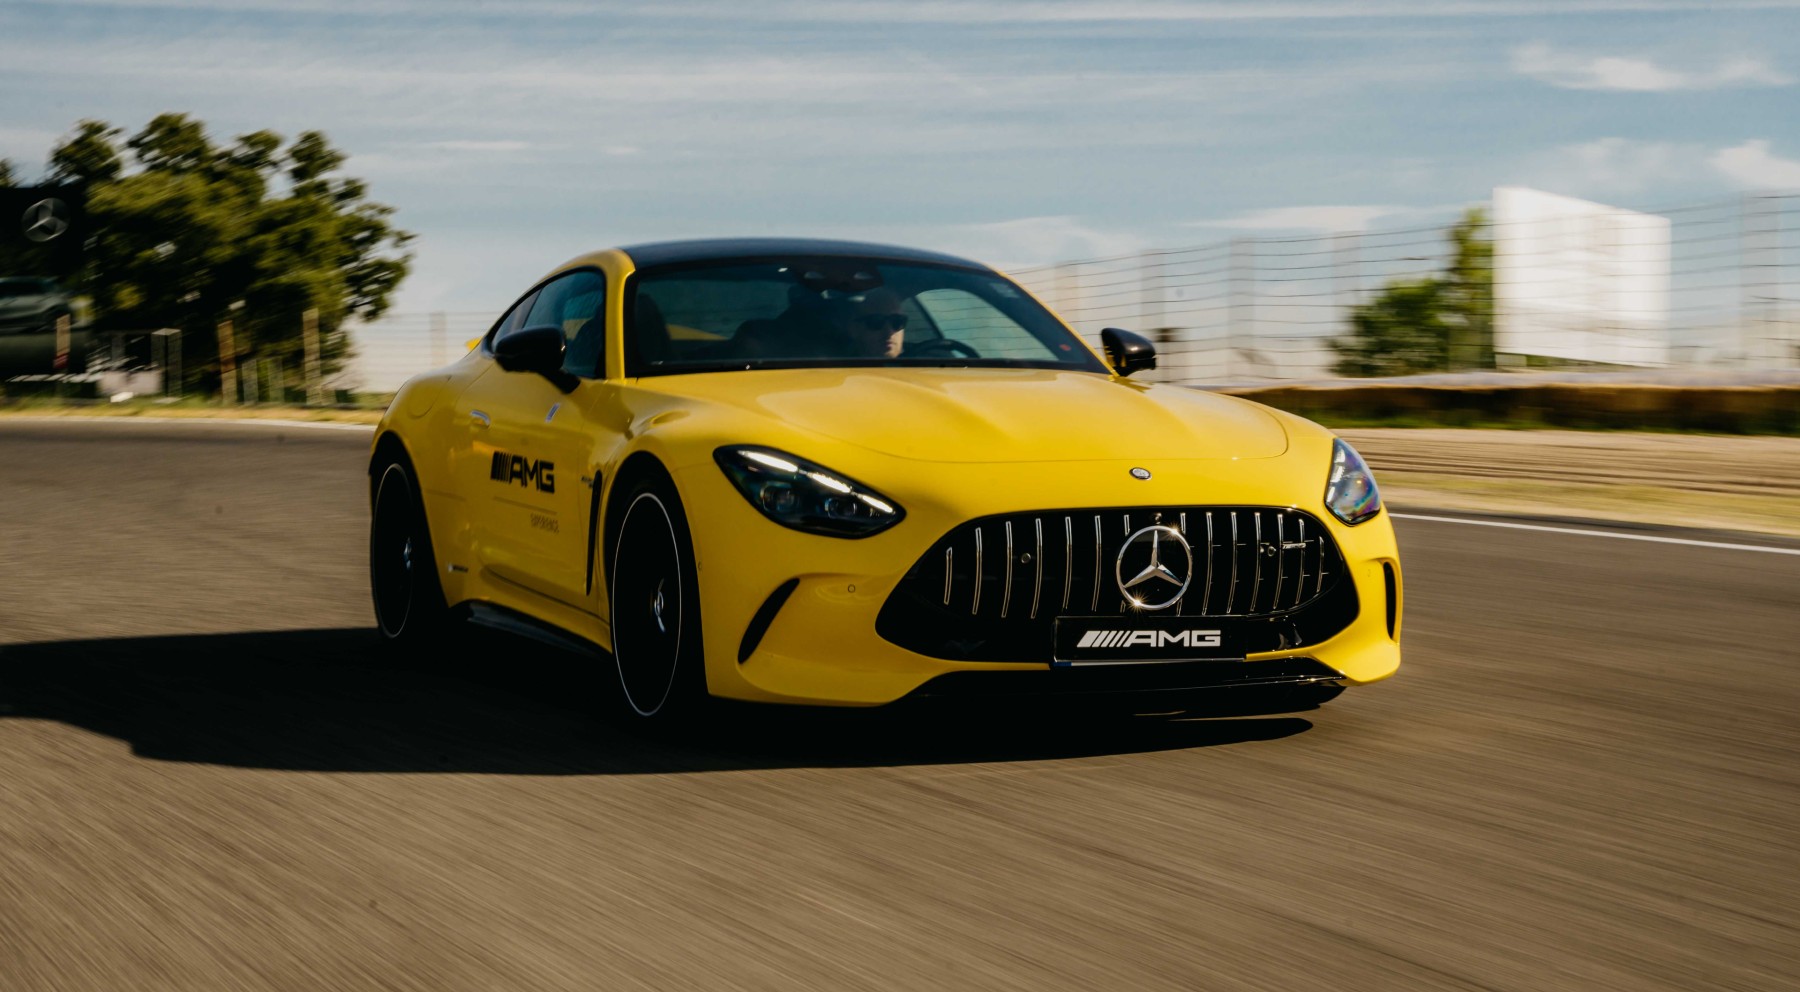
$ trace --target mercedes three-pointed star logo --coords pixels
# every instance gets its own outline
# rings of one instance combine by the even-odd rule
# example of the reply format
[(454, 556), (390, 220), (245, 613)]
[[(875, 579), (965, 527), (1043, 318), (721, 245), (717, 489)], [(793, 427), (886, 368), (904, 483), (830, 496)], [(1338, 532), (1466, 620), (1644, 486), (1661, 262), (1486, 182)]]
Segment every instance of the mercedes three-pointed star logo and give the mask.
[(64, 234), (70, 226), (68, 206), (61, 199), (47, 198), (36, 202), (23, 213), (22, 222), (25, 236), (35, 242), (48, 242)]
[[(1155, 611), (1167, 608), (1180, 600), (1191, 582), (1193, 570), (1193, 557), (1191, 548), (1179, 530), (1159, 523), (1142, 528), (1129, 536), (1120, 550), (1115, 563), (1115, 578), (1122, 594), (1135, 609)], [(1150, 543), (1150, 562), (1128, 581), (1123, 574), (1125, 558), (1135, 545), (1146, 538)], [(1146, 593), (1148, 584), (1154, 581), (1174, 587), (1174, 591), (1161, 601), (1152, 601)], [(1182, 557), (1179, 561), (1171, 558), (1170, 562), (1179, 565), (1179, 573), (1163, 561), (1163, 542), (1170, 542), (1180, 549)]]

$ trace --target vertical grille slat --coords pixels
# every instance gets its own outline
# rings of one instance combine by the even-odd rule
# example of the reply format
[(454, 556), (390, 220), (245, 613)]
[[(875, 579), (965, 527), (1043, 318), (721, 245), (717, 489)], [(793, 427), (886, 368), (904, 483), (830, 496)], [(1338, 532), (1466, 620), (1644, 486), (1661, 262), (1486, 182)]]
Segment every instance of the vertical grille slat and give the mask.
[(1205, 556), (1206, 564), (1205, 587), (1203, 595), (1201, 612), (1204, 616), (1210, 614), (1210, 597), (1213, 579), (1214, 532), (1213, 514), (1210, 510), (1205, 512), (1206, 536), (1206, 551)]
[(953, 584), (954, 545), (948, 545), (945, 549), (944, 580), (943, 605), (947, 607), (951, 603)]
[(975, 561), (974, 574), (974, 590), (970, 614), (978, 616), (983, 580), (983, 533), (982, 528), (978, 526), (974, 532)]
[(1043, 531), (1041, 518), (1034, 518), (1035, 544), (1035, 573), (1032, 604), (1030, 617), (1035, 619), (1038, 613), (1043, 577)]
[[(1184, 511), (1179, 514), (1178, 529), (1185, 541), (1187, 537), (1187, 515)], [(1176, 615), (1181, 615), (1185, 613), (1185, 590), (1183, 597), (1174, 604), (1173, 610)], [(1189, 576), (1189, 589), (1192, 589), (1192, 568), (1190, 565)], [(1191, 541), (1189, 545), (1191, 559)]]
[(1070, 602), (1072, 576), (1074, 572), (1072, 518), (1065, 515), (1065, 557), (1064, 562), (1065, 576), (1062, 599), (1062, 609), (1066, 611)]
[(1013, 582), (1014, 562), (1013, 528), (1012, 523), (1010, 520), (1004, 522), (1005, 546), (1005, 575), (1003, 589), (1003, 599), (1000, 615), (1003, 620), (1008, 616)]
[(1277, 573), (1274, 594), (1272, 598), (1271, 611), (1280, 610), (1281, 595), (1284, 583), (1285, 569), (1285, 558), (1287, 553), (1285, 533), (1286, 514), (1277, 512), (1276, 518), (1277, 534), (1276, 541), (1277, 553), (1276, 557)]
[(1263, 535), (1263, 512), (1252, 510), (1254, 542), (1252, 549), (1253, 581), (1248, 610), (1245, 612), (1252, 613), (1257, 612), (1257, 603), (1263, 571), (1264, 546)]
[(1238, 515), (1236, 511), (1230, 512), (1231, 532), (1230, 558), (1231, 562), (1231, 579), (1225, 612), (1228, 616), (1234, 613), (1235, 594), (1238, 583), (1239, 565), (1239, 536)]
[(1325, 542), (1328, 536), (1322, 533), (1319, 538), (1320, 542), (1319, 570), (1316, 577), (1315, 590), (1314, 594), (1315, 598), (1322, 593), (1326, 574)]
[(1306, 522), (1304, 518), (1298, 518), (1298, 539), (1301, 546), (1299, 555), (1300, 569), (1296, 583), (1294, 606), (1297, 607), (1303, 599), (1306, 575), (1306, 557), (1307, 553)]
[(1090, 612), (1098, 614), (1100, 591), (1101, 564), (1103, 557), (1102, 528), (1102, 517), (1097, 513), (1094, 517), (1094, 574)]

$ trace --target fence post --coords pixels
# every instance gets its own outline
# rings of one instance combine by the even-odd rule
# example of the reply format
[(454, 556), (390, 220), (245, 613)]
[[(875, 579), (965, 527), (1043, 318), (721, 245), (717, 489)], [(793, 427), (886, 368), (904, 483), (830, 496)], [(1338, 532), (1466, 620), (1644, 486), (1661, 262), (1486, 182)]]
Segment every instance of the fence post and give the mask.
[(1326, 367), (1327, 374), (1335, 374), (1335, 362), (1336, 350), (1330, 347), (1330, 343), (1337, 340), (1340, 334), (1348, 333), (1355, 309), (1360, 303), (1360, 249), (1361, 232), (1340, 232), (1335, 235), (1333, 257), (1333, 273), (1334, 291), (1339, 312), (1340, 325), (1327, 343), (1327, 359), (1332, 363)]
[(1776, 197), (1747, 192), (1741, 203), (1739, 262), (1740, 280), (1739, 329), (1743, 356), (1752, 367), (1766, 367), (1769, 362), (1783, 360), (1770, 317), (1777, 293), (1774, 287), (1779, 261), (1779, 238), (1775, 210), (1770, 208)]
[(71, 317), (64, 313), (56, 318), (54, 329), (54, 354), (52, 367), (55, 372), (69, 372), (71, 339)]
[(238, 392), (236, 358), (232, 322), (229, 317), (218, 323), (217, 330), (221, 375), (221, 398), (224, 405), (235, 405), (238, 401)]
[(1249, 238), (1238, 237), (1232, 239), (1230, 246), (1226, 364), (1226, 379), (1232, 378), (1239, 358), (1248, 356), (1254, 349), (1255, 321), (1254, 282), (1255, 276), (1253, 242)]
[(1159, 252), (1143, 251), (1139, 257), (1140, 271), (1139, 275), (1140, 293), (1139, 319), (1142, 323), (1142, 330), (1148, 336), (1161, 338), (1164, 329), (1162, 276)]
[(323, 403), (322, 392), (320, 346), (318, 327), (318, 312), (316, 308), (309, 308), (302, 313), (302, 326), (304, 365), (303, 371), (307, 405), (319, 405)]
[(184, 392), (182, 376), (181, 331), (175, 328), (166, 328), (152, 332), (152, 359), (163, 371), (163, 394), (179, 398)]
[(440, 368), (445, 364), (444, 351), (445, 338), (447, 331), (447, 315), (443, 312), (439, 311), (431, 313), (429, 331), (431, 358), (431, 368)]

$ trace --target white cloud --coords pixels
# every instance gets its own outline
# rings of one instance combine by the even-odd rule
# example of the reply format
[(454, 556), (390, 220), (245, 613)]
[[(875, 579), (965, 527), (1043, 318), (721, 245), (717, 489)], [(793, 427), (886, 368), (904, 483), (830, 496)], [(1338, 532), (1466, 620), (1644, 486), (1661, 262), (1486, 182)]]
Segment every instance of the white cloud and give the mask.
[(1564, 146), (1531, 157), (1525, 161), (1513, 179), (1532, 187), (1613, 202), (1620, 196), (1640, 193), (1664, 183), (1689, 179), (1699, 170), (1706, 151), (1699, 145), (1631, 140), (1619, 137), (1606, 137)]
[(1516, 72), (1561, 88), (1637, 92), (1658, 92), (1746, 87), (1786, 86), (1794, 82), (1794, 78), (1773, 68), (1760, 59), (1741, 57), (1730, 59), (1709, 70), (1690, 71), (1665, 67), (1648, 59), (1616, 56), (1597, 56), (1559, 52), (1541, 41), (1514, 49), (1511, 54), (1512, 67)]
[(1145, 241), (1135, 234), (1102, 230), (1085, 224), (1074, 216), (1060, 215), (1019, 218), (1005, 221), (922, 229), (912, 233), (913, 237), (900, 239), (928, 243), (942, 250), (975, 258), (1007, 268), (1021, 268), (1052, 264), (1063, 261), (1118, 256), (1140, 251), (1147, 247)]
[(1782, 158), (1771, 153), (1769, 140), (1753, 139), (1736, 146), (1719, 150), (1708, 159), (1708, 164), (1741, 187), (1752, 189), (1800, 189), (1800, 160)]
[(1405, 208), (1376, 205), (1282, 207), (1255, 211), (1229, 219), (1196, 222), (1187, 226), (1254, 231), (1360, 231), (1369, 227), (1374, 221), (1406, 212)]
[(513, 140), (480, 140), (457, 139), (426, 142), (425, 147), (443, 150), (482, 153), (501, 153), (522, 151), (533, 147), (529, 142)]
[[(1387, 18), (1485, 18), (1602, 13), (1751, 10), (1782, 6), (1786, 0), (1381, 0), (1210, 0), (1009, 0), (857, 0), (768, 0), (754, 8), (758, 21), (795, 21), (807, 23), (1089, 24), (1099, 22), (1166, 22), (1336, 20)], [(387, 17), (400, 15), (457, 16), (486, 13), (494, 6), (491, 0), (58, 0), (60, 6), (136, 7), (140, 8)], [(654, 6), (633, 6), (630, 14), (673, 20), (707, 20), (744, 16), (742, 0), (666, 0)], [(543, 15), (567, 18), (617, 19), (621, 14), (615, 5), (587, 0), (509, 0), (507, 11), (510, 16)]]

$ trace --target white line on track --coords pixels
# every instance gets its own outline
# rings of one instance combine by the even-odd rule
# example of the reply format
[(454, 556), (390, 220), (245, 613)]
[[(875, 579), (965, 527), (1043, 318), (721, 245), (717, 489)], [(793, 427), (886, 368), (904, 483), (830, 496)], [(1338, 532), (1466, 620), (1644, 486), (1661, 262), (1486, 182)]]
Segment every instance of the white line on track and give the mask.
[(336, 422), (265, 418), (162, 417), (150, 416), (9, 416), (0, 416), (0, 426), (10, 423), (51, 424), (59, 423), (98, 424), (125, 424), (134, 423), (208, 425), (239, 425), (357, 431), (369, 432), (374, 430), (374, 425)]
[(1405, 513), (1390, 513), (1393, 518), (1554, 533), (1733, 550), (1800, 556), (1800, 549), (1655, 536), (1576, 528)]

